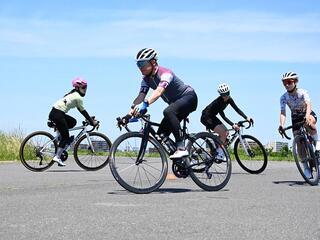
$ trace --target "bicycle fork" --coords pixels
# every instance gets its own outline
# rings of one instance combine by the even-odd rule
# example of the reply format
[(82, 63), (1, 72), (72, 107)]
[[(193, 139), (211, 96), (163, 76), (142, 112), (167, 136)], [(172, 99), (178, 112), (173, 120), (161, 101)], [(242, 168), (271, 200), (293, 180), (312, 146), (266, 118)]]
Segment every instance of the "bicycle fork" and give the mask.
[(243, 147), (244, 152), (245, 150), (246, 155), (251, 156), (249, 157), (253, 157), (252, 154), (253, 156), (253, 152), (251, 151), (249, 143), (248, 144), (247, 140), (244, 140), (241, 135), (240, 133), (238, 136), (241, 144)]
[(143, 159), (146, 149), (148, 142), (150, 129), (149, 131), (149, 128), (147, 123), (146, 126), (144, 128), (143, 132), (143, 136), (141, 142), (139, 151), (135, 164), (138, 165), (143, 162)]

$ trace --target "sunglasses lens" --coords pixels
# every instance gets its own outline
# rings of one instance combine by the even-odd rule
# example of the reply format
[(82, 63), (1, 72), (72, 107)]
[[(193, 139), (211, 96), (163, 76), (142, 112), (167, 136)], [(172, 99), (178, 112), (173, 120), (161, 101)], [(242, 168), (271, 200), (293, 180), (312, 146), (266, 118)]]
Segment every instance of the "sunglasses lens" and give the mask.
[(283, 83), (285, 85), (290, 85), (294, 83), (295, 81), (290, 79), (288, 80), (284, 80)]
[(147, 65), (149, 61), (138, 61), (137, 64), (138, 67), (141, 68)]
[(222, 97), (227, 96), (231, 95), (230, 94), (230, 92), (228, 92), (220, 94)]

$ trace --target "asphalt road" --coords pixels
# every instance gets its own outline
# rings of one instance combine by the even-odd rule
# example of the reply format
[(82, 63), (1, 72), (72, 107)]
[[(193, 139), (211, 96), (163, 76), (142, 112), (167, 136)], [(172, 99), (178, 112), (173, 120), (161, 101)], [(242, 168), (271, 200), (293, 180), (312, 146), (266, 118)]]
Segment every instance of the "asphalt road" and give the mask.
[(269, 163), (265, 172), (259, 175), (250, 175), (241, 170), (237, 164), (233, 162), (233, 172), (230, 181), (224, 189), (218, 192), (206, 192), (198, 188), (190, 179), (168, 179), (158, 192), (146, 195), (138, 195), (130, 193), (124, 190), (114, 181), (108, 166), (96, 172), (87, 172), (80, 169), (72, 160), (67, 160), (67, 167), (61, 168), (54, 166), (45, 172), (39, 173), (32, 172), (23, 167), (19, 162), (11, 163), (0, 163), (0, 239), (69, 239), (185, 239), (298, 239), (320, 239), (320, 187), (312, 187), (305, 183), (293, 163), (273, 162)]

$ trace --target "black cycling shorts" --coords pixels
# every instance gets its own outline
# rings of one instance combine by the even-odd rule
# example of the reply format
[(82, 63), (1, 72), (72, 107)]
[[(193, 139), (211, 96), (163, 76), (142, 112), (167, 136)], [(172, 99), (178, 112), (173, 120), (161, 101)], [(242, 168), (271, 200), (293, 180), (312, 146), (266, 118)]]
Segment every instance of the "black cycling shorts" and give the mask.
[[(295, 124), (303, 121), (305, 117), (305, 113), (295, 113), (297, 114), (292, 114), (291, 116), (293, 128), (293, 131), (295, 131), (299, 129), (299, 127), (296, 127)], [(312, 115), (315, 119), (316, 123), (317, 121), (317, 114), (316, 116), (315, 112), (311, 111), (310, 115)]]
[(200, 120), (203, 125), (208, 129), (214, 130), (215, 127), (222, 124), (222, 123), (216, 116), (212, 117), (207, 117), (209, 116), (202, 115)]

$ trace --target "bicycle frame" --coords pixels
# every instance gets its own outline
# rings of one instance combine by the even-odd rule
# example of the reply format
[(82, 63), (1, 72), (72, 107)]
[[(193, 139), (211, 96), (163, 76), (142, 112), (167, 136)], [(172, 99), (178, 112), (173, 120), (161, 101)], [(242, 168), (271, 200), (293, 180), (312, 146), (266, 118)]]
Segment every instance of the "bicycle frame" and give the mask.
[[(161, 142), (157, 140), (156, 135), (157, 134), (153, 127), (151, 126), (155, 126), (159, 127), (160, 125), (161, 124), (150, 121), (150, 115), (147, 115), (139, 117), (144, 121), (144, 122), (142, 130), (143, 132), (143, 137), (140, 145), (140, 149), (137, 157), (136, 162), (137, 165), (143, 161), (142, 159), (145, 153), (149, 137), (152, 136), (155, 140), (159, 142), (160, 144), (167, 154), (169, 154), (169, 153), (165, 147), (163, 147), (164, 142), (161, 141)], [(187, 117), (186, 119), (183, 119), (183, 129), (182, 127), (183, 139), (185, 140), (189, 135), (187, 132), (186, 122), (188, 121)], [(136, 118), (132, 119), (130, 119), (129, 122), (135, 122), (136, 120)]]
[[(94, 127), (89, 131), (87, 130), (87, 126), (85, 123), (84, 125), (75, 127), (68, 130), (71, 132), (74, 131), (81, 130), (70, 144), (66, 145), (66, 146), (64, 149), (64, 151), (68, 151), (72, 144), (78, 141), (82, 135), (86, 135), (86, 138), (90, 147), (94, 154), (94, 149), (93, 145), (89, 136), (89, 132), (91, 132), (96, 128)], [(46, 148), (51, 142), (58, 141), (59, 137), (61, 136), (59, 132), (58, 132), (56, 128), (55, 129), (54, 131), (57, 132), (56, 136), (50, 141), (46, 143), (40, 151), (41, 153), (43, 149), (47, 149)]]
[(247, 142), (242, 138), (243, 132), (243, 126), (240, 126), (240, 129), (237, 131), (236, 131), (233, 129), (228, 129), (228, 133), (229, 132), (233, 130), (234, 132), (235, 133), (231, 134), (230, 139), (228, 136), (226, 144), (227, 147), (230, 146), (239, 138), (239, 140), (242, 146), (247, 146), (242, 148), (244, 149), (244, 150), (247, 155), (250, 155), (247, 149), (247, 147), (250, 147), (249, 143), (248, 145)]

